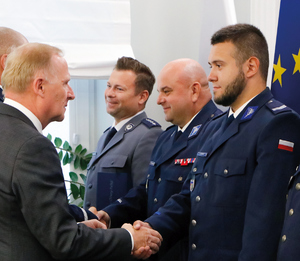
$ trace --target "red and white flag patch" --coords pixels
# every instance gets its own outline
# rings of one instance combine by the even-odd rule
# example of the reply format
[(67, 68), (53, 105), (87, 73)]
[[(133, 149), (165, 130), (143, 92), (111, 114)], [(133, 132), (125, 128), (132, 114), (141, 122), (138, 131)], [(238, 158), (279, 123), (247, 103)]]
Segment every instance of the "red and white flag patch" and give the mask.
[(288, 141), (279, 139), (281, 140), (279, 140), (278, 149), (286, 150), (292, 152), (293, 152), (294, 144), (295, 143)]

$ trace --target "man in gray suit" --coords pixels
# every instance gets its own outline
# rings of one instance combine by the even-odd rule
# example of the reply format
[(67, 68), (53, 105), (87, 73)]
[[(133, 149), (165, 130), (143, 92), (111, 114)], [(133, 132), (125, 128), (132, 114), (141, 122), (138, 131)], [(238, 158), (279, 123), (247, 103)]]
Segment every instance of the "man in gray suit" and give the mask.
[(107, 83), (107, 87), (105, 91), (106, 110), (110, 115), (114, 117), (114, 124), (104, 132), (99, 141), (97, 146), (97, 150), (94, 154), (89, 164), (88, 168), (84, 206), (85, 209), (95, 206), (99, 210), (108, 205), (127, 193), (131, 188), (137, 186), (146, 178), (148, 166), (152, 150), (158, 137), (162, 131), (159, 124), (153, 120), (148, 118), (144, 111), (145, 105), (152, 91), (155, 81), (155, 77), (151, 71), (147, 66), (132, 58), (128, 57), (121, 57), (118, 61)]
[(60, 162), (55, 147), (41, 132), (50, 122), (63, 120), (65, 111), (68, 101), (76, 98), (69, 84), (70, 77), (67, 64), (60, 50), (49, 45), (34, 43), (28, 43), (17, 48), (7, 57), (5, 69), (2, 76), (2, 83), (6, 96), (4, 103), (0, 103), (0, 163), (1, 167), (0, 172), (0, 261), (15, 261), (28, 260), (32, 261), (63, 260), (122, 260), (132, 254), (143, 253), (147, 256), (157, 251), (162, 239), (158, 233), (152, 230), (136, 231), (128, 224), (123, 225), (123, 228), (114, 230), (92, 229), (101, 227), (100, 222), (96, 220), (91, 220), (84, 223), (77, 223), (69, 211), (65, 187)]
[(1, 76), (3, 72), (7, 55), (12, 51), (12, 49), (28, 42), (26, 38), (23, 35), (16, 31), (12, 29), (5, 27), (0, 27), (0, 102), (4, 102), (4, 96), (2, 92), (1, 80)]

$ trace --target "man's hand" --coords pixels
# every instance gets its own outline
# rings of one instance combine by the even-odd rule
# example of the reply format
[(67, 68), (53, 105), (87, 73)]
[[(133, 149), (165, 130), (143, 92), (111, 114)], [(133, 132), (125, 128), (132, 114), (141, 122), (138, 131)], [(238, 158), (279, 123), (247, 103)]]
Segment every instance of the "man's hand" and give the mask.
[(94, 229), (100, 228), (103, 229), (107, 229), (106, 225), (96, 219), (92, 219), (90, 220), (79, 222), (82, 223), (85, 225)]
[(94, 207), (90, 207), (89, 210), (90, 211), (99, 218), (97, 219), (104, 224), (105, 224), (106, 227), (109, 227), (110, 223), (110, 218), (108, 214), (104, 211), (103, 210), (97, 211), (98, 210)]
[(138, 230), (134, 228), (131, 224), (125, 224), (121, 227), (127, 229), (132, 234), (134, 242), (133, 254), (135, 257), (144, 259), (149, 257), (150, 255), (155, 253), (158, 251), (161, 244), (162, 238), (160, 234), (156, 231), (150, 228), (145, 225), (140, 225)]

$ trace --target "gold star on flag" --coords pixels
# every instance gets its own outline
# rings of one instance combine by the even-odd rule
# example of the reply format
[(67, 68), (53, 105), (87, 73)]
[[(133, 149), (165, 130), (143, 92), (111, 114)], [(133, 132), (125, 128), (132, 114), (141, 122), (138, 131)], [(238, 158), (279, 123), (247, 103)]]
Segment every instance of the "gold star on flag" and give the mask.
[(298, 55), (292, 54), (295, 61), (295, 65), (293, 73), (294, 75), (298, 70), (300, 73), (300, 49), (299, 47)]
[(280, 54), (278, 60), (277, 64), (274, 64), (273, 67), (275, 72), (273, 80), (273, 84), (277, 79), (279, 81), (281, 88), (282, 86), (282, 75), (286, 70), (285, 68), (281, 67), (281, 63)]

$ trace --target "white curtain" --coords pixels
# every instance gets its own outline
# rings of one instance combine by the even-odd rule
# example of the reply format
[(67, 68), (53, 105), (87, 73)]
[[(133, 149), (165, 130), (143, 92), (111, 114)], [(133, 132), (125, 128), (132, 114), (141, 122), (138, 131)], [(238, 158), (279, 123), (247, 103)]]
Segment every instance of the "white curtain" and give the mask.
[(28, 1), (20, 0), (0, 0), (1, 11), (0, 14), (0, 25), (12, 28), (23, 34), (31, 42), (40, 42), (45, 43), (59, 47), (64, 51), (72, 78), (107, 78), (110, 74), (115, 63), (118, 57), (125, 56), (129, 56), (133, 57), (133, 52), (130, 43), (131, 32), (130, 7), (130, 0), (124, 0), (32, 0)]

